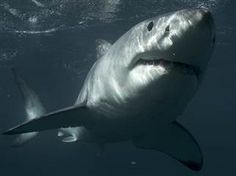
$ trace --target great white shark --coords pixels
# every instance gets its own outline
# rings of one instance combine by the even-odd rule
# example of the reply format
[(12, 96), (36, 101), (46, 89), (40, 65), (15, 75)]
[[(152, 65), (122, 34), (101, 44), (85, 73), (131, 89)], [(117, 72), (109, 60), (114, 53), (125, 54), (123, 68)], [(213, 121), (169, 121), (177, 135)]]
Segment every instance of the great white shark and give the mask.
[[(214, 47), (215, 39), (214, 21), (210, 12), (206, 9), (200, 8), (196, 9), (185, 9), (169, 13), (140, 22), (119, 38), (114, 44), (101, 40), (98, 41), (97, 54), (98, 58), (87, 75), (82, 88), (76, 101), (73, 106), (49, 113), (45, 113), (45, 110), (33, 91), (22, 80), (20, 82), (22, 90), (28, 90), (29, 94), (23, 94), (32, 99), (31, 107), (25, 108), (29, 110), (28, 121), (13, 128), (2, 134), (8, 135), (21, 134), (20, 138), (26, 141), (40, 131), (54, 129), (59, 129), (58, 136), (62, 136), (64, 142), (82, 141), (102, 145), (108, 143), (131, 140), (137, 148), (157, 150), (161, 151), (174, 158), (193, 170), (199, 170), (202, 168), (203, 158), (200, 148), (193, 136), (180, 124), (176, 120), (184, 111), (187, 105), (197, 90), (202, 80)], [(32, 134), (29, 137), (22, 135)]]

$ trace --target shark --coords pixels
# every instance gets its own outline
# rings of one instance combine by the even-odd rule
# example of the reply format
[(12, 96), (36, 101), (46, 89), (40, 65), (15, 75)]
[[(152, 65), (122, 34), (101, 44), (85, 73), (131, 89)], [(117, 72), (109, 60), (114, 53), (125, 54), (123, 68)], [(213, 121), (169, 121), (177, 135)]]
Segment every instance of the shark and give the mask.
[(27, 109), (38, 112), (36, 116), (33, 116), (25, 122), (8, 130), (3, 133), (5, 135), (25, 135), (29, 134), (34, 135), (41, 131), (47, 130), (58, 129), (58, 136), (63, 138), (63, 142), (71, 142), (80, 141), (101, 145), (125, 141), (130, 141), (137, 147), (141, 149), (160, 151), (175, 159), (192, 170), (197, 171), (201, 170), (203, 163), (203, 154), (197, 142), (191, 133), (175, 119), (181, 116), (189, 103), (197, 91), (204, 77), (208, 63), (214, 50), (215, 38), (215, 33), (214, 20), (210, 10), (203, 8), (193, 8), (191, 9), (184, 9), (168, 13), (142, 21), (134, 26), (112, 44), (104, 40), (97, 40), (97, 59), (90, 70), (75, 102), (72, 106), (47, 113), (43, 110), (41, 103), (35, 103)]

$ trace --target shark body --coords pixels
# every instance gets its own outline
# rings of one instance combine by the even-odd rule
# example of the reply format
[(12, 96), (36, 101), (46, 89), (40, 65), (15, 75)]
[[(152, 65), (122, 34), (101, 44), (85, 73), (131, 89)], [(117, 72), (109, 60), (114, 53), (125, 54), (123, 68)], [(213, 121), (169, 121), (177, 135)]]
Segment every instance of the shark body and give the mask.
[(200, 170), (202, 166), (202, 153), (197, 143), (190, 133), (180, 124), (176, 120), (184, 111), (187, 105), (197, 90), (203, 77), (208, 62), (213, 50), (215, 39), (213, 18), (210, 12), (206, 9), (186, 9), (173, 12), (146, 20), (134, 26), (113, 44), (100, 40), (98, 47), (98, 60), (94, 63), (85, 80), (84, 84), (74, 105), (73, 106), (43, 115), (39, 114), (39, 116), (13, 128), (4, 133), (8, 135), (42, 131), (52, 129), (59, 129), (58, 136), (63, 137), (63, 142), (73, 142), (78, 140), (86, 142), (101, 144), (130, 140), (139, 148), (156, 150), (161, 151), (176, 159), (192, 170)]

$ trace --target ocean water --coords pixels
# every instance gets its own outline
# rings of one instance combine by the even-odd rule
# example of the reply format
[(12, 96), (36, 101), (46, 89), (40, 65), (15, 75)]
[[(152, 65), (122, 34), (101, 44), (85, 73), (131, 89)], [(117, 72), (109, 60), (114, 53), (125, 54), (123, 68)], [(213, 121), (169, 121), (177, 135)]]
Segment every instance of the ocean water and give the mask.
[(97, 156), (96, 148), (85, 144), (76, 143), (66, 144), (61, 142), (54, 131), (43, 132), (35, 139), (20, 148), (12, 148), (11, 143), (14, 138), (0, 136), (0, 176), (7, 176), (21, 175), (26, 176), (50, 176), (54, 175), (59, 176), (71, 175), (88, 176), (147, 176), (173, 176), (177, 175), (226, 176), (236, 176), (236, 170), (236, 87), (236, 1), (230, 0), (122, 0), (0, 0), (0, 132), (23, 121), (24, 114), (23, 103), (16, 86), (11, 71), (11, 67), (15, 67), (40, 97), (47, 110), (51, 111), (71, 105), (75, 101), (85, 76), (96, 59), (95, 44), (95, 39), (103, 39), (113, 42), (139, 21), (164, 13), (184, 8), (205, 7), (211, 10), (215, 19), (216, 29), (216, 45), (214, 53), (208, 67), (205, 78), (199, 90), (187, 108), (185, 112), (179, 119), (192, 133), (198, 141), (203, 151), (204, 157), (204, 168), (199, 172), (191, 171), (162, 153), (154, 151), (145, 151), (137, 149), (128, 143), (123, 143), (108, 145), (102, 155)]

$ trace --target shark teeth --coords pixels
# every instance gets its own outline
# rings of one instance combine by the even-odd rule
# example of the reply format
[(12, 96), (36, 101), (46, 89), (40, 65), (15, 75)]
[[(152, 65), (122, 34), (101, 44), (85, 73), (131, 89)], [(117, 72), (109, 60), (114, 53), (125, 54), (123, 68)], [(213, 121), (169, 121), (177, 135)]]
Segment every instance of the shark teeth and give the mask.
[(161, 66), (169, 70), (169, 69), (176, 68), (183, 71), (183, 72), (187, 74), (190, 73), (188, 74), (194, 73), (198, 78), (199, 72), (200, 72), (198, 68), (189, 64), (187, 64), (179, 62), (171, 61), (163, 59), (156, 59), (150, 60), (142, 59), (143, 58), (139, 59), (137, 63), (136, 62), (136, 66), (140, 65), (155, 66)]

